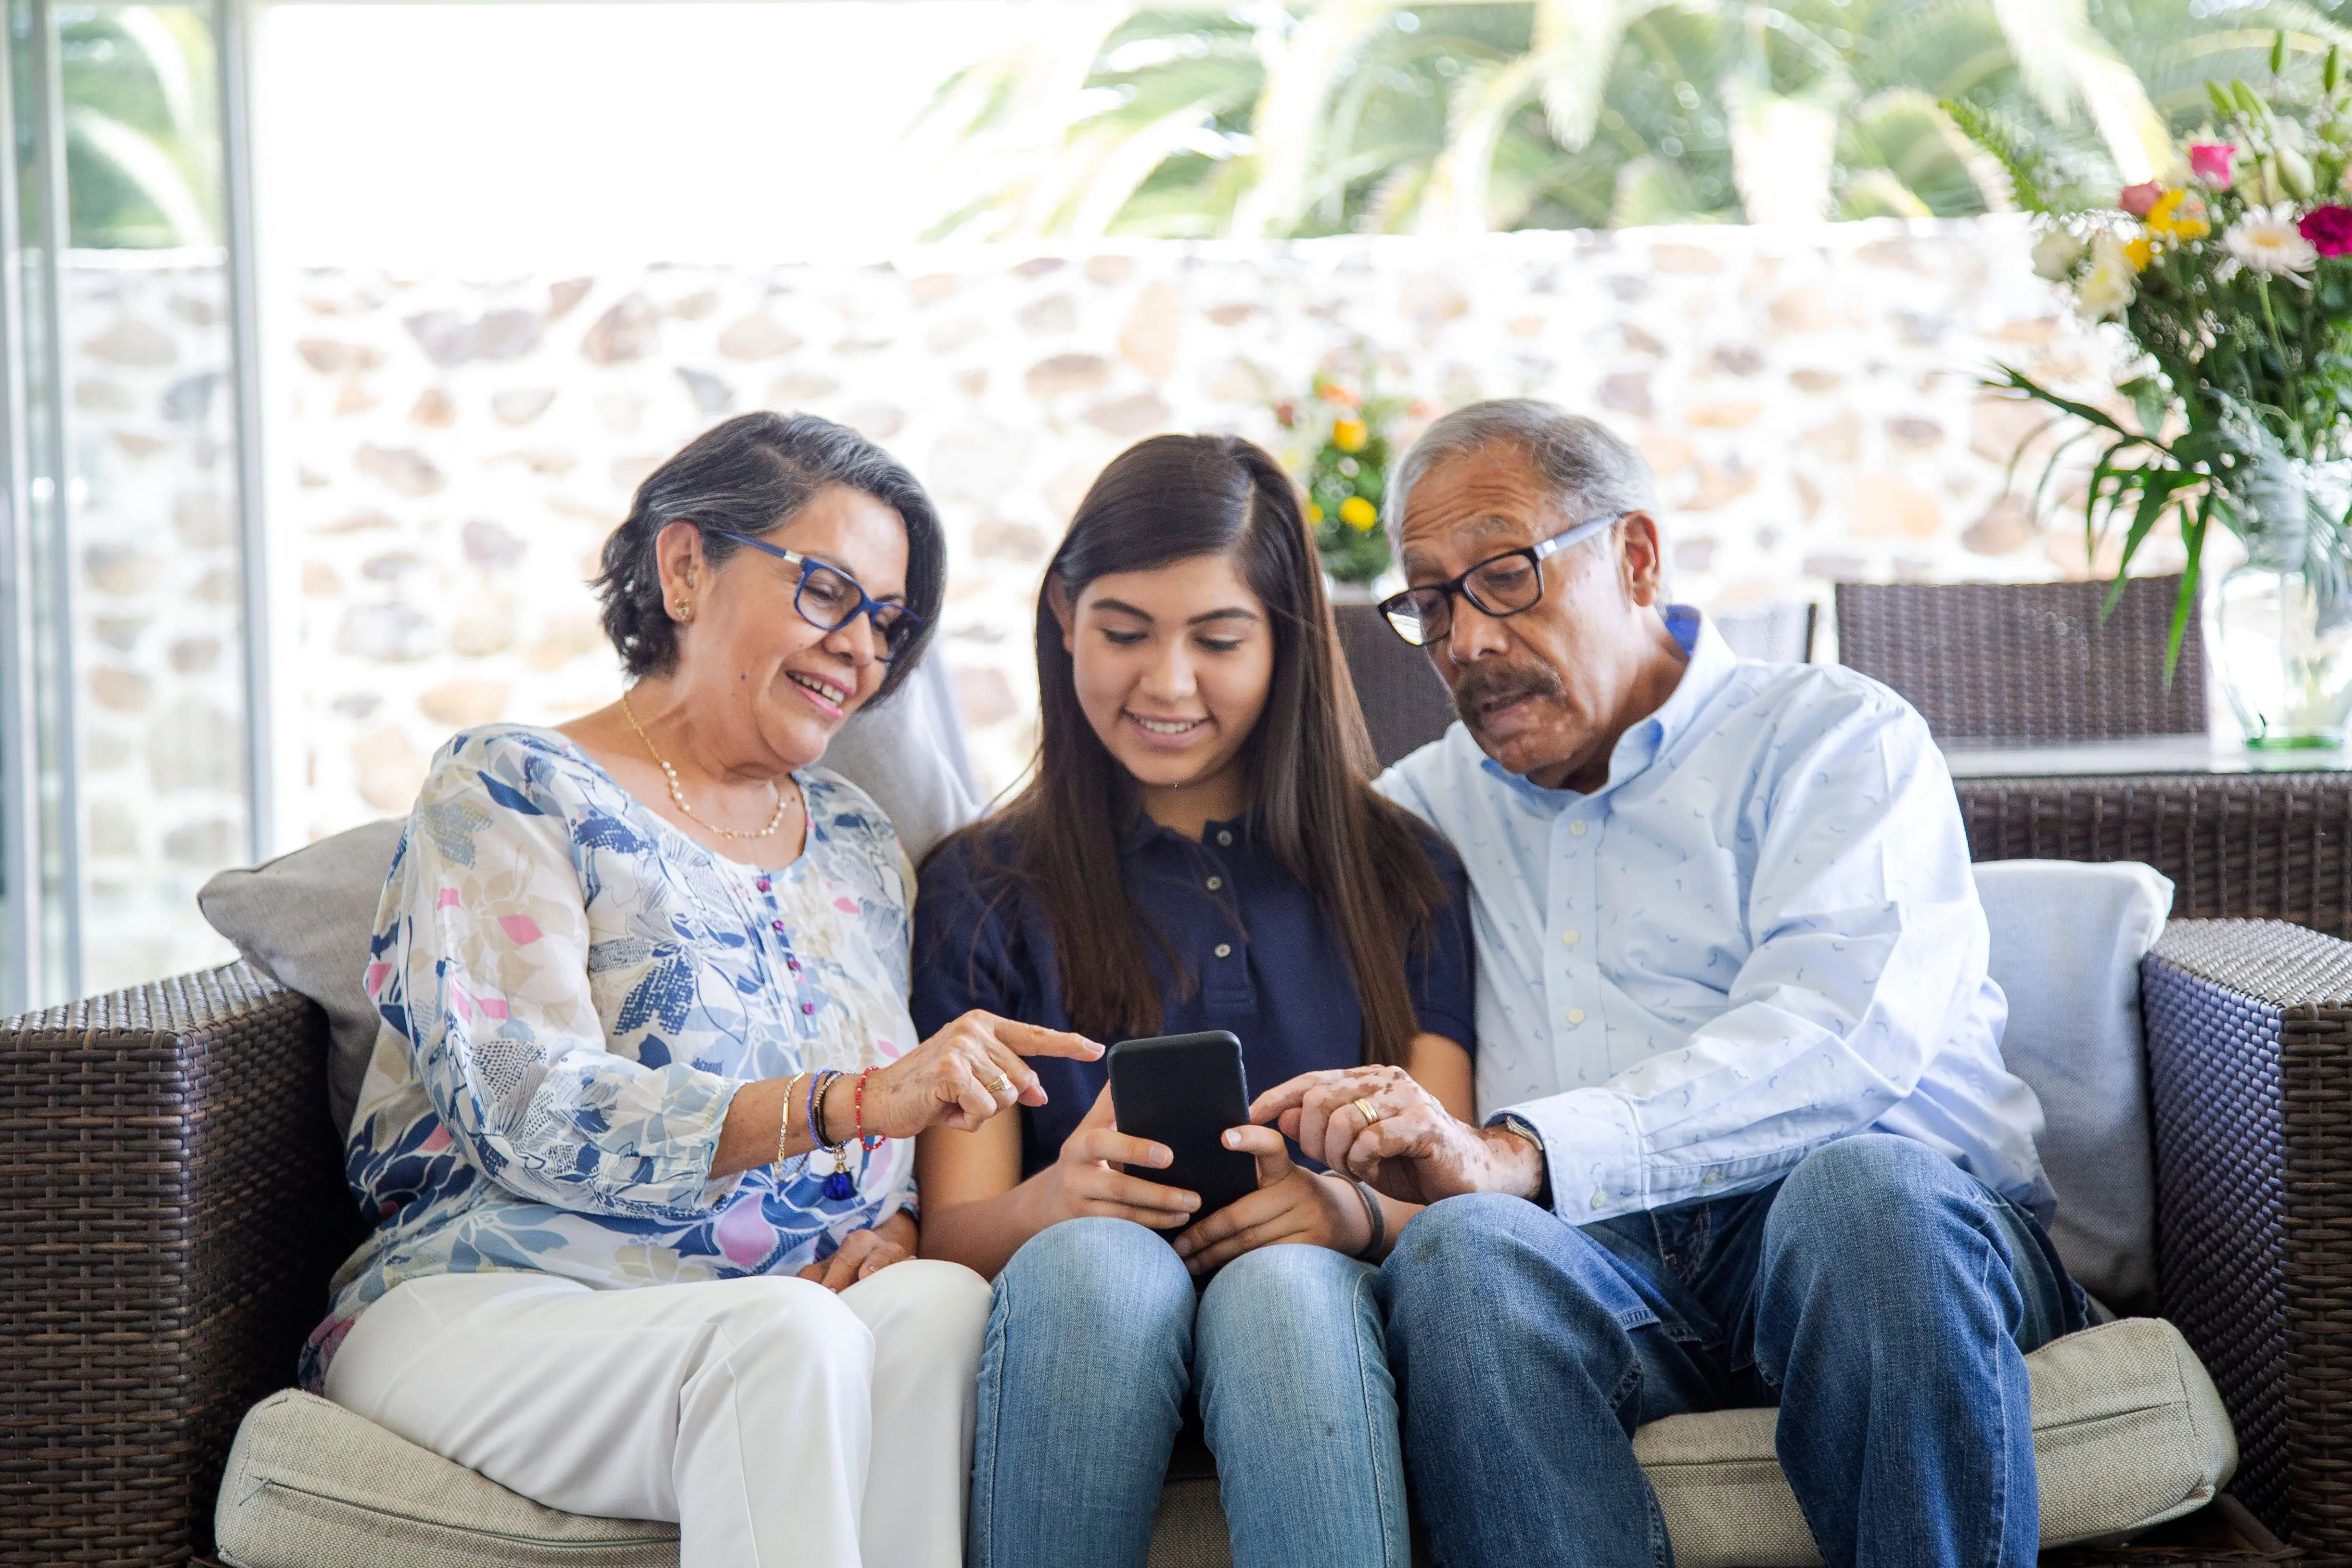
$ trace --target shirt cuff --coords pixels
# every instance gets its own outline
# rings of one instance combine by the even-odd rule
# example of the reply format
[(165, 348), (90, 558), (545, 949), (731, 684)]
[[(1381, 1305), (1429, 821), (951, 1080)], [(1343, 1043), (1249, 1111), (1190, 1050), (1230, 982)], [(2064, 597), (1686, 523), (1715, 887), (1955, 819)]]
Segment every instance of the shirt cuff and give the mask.
[(1548, 1170), (1555, 1214), (1570, 1224), (1584, 1224), (1648, 1208), (1642, 1137), (1624, 1098), (1604, 1089), (1586, 1089), (1499, 1109), (1486, 1119), (1486, 1126), (1496, 1125), (1505, 1115), (1519, 1118), (1540, 1135)]

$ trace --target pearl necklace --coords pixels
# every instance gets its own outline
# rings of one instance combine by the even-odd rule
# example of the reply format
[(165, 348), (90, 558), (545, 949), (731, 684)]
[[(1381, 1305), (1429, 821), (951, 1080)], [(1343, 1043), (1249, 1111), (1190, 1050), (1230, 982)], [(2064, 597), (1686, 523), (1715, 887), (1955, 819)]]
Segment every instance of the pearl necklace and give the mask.
[(776, 799), (775, 810), (766, 827), (756, 831), (735, 830), (711, 822), (696, 813), (686, 800), (677, 772), (669, 762), (663, 758), (635, 717), (625, 691), (620, 704), (631, 727), (666, 776), (670, 798), (680, 813), (700, 826), (729, 839), (758, 840), (773, 836), (782, 825), (795, 798), (785, 796), (773, 779), (767, 782)]

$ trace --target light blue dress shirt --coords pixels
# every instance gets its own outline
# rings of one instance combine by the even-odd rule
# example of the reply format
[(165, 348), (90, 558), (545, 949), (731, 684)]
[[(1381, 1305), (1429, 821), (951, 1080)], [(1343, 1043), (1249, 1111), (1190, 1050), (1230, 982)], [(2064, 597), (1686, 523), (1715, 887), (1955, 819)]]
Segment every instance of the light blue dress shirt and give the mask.
[(1477, 962), (1476, 1105), (1487, 1121), (1516, 1114), (1543, 1138), (1556, 1212), (1576, 1224), (1752, 1188), (1786, 1174), (1810, 1150), (1867, 1129), (1916, 1138), (2047, 1220), (2054, 1204), (2035, 1148), (2043, 1120), (2036, 1097), (2001, 1061), (2006, 1001), (1987, 973), (1988, 937), (1951, 778), (1923, 719), (1891, 690), (1845, 668), (1741, 661), (1694, 609), (1672, 605), (1665, 616), (1689, 663), (1668, 700), (1619, 740), (1604, 787), (1590, 795), (1536, 786), (1489, 760), (1461, 724), (1383, 773), (1375, 787), (1444, 833), (1467, 866)]

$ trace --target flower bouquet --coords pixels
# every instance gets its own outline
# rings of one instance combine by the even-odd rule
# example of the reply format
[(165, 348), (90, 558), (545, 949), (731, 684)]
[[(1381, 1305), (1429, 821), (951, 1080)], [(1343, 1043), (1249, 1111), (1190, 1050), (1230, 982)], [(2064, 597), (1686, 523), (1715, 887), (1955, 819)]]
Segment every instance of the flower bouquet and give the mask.
[(1276, 422), (1296, 439), (1291, 465), (1307, 494), (1307, 514), (1325, 571), (1335, 582), (1369, 586), (1388, 567), (1391, 553), (1379, 518), (1397, 422), (1417, 410), (1411, 400), (1378, 393), (1368, 366), (1358, 389), (1319, 371), (1312, 379), (1308, 398), (1276, 405)]
[[(2121, 190), (2112, 209), (2066, 211), (2042, 188), (2041, 168), (1978, 116), (1966, 128), (2009, 167), (2022, 205), (2044, 215), (2032, 261), (2040, 275), (2068, 289), (2083, 318), (2117, 323), (2137, 353), (2137, 373), (2120, 384), (2129, 415), (2065, 397), (2008, 367), (1991, 384), (2051, 407), (2054, 424), (2079, 422), (2043, 469), (2037, 501), (2060, 459), (2084, 440), (2093, 444), (2084, 516), (2093, 557), (2111, 529), (2123, 528), (2113, 605), (2131, 559), (2167, 517), (2176, 521), (2188, 559), (2167, 653), (2168, 679), (2198, 595), (2204, 547), (2216, 523), (2236, 536), (2252, 564), (2286, 582), (2273, 615), (2304, 618), (2304, 643), (2273, 675), (2296, 689), (2252, 694), (2260, 712), (2239, 707), (2257, 743), (2337, 743), (2352, 697), (2352, 595), (2347, 595), (2346, 457), (2352, 456), (2352, 205), (2345, 188), (2352, 154), (2352, 110), (2335, 49), (2311, 80), (2289, 79), (2284, 33), (2272, 47), (2270, 80), (2262, 91), (2242, 80), (2208, 84), (2212, 115), (2206, 129), (2183, 142), (2177, 167)], [(2345, 644), (2340, 670), (2317, 656), (2330, 635)], [(2223, 676), (2234, 701), (2241, 697), (2223, 648)]]

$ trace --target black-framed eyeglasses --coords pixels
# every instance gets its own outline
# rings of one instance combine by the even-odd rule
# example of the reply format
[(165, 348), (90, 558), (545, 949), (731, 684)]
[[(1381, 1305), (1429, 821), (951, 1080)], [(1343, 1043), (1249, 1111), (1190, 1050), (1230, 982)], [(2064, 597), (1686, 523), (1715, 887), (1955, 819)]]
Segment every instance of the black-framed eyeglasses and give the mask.
[(707, 527), (705, 532), (726, 538), (802, 568), (794, 596), (794, 609), (808, 623), (828, 632), (839, 630), (862, 614), (868, 617), (879, 646), (877, 659), (886, 664), (899, 657), (919, 634), (924, 625), (922, 617), (903, 605), (874, 600), (851, 575), (827, 563), (746, 534)]
[(1587, 521), (1530, 546), (1502, 552), (1479, 562), (1446, 582), (1412, 587), (1381, 601), (1378, 606), (1395, 634), (1410, 645), (1423, 647), (1449, 635), (1453, 600), (1457, 594), (1490, 617), (1504, 618), (1531, 608), (1543, 597), (1542, 562), (1601, 532), (1632, 513), (1621, 512)]

